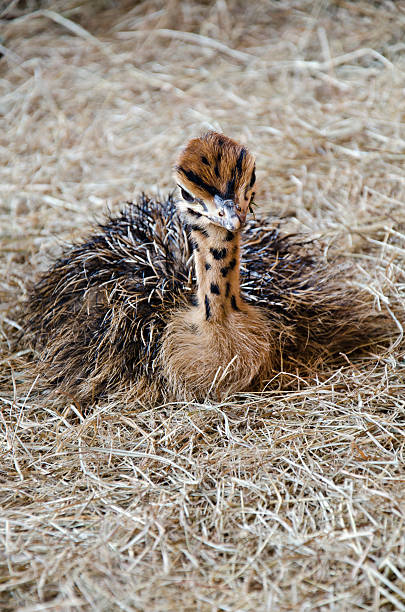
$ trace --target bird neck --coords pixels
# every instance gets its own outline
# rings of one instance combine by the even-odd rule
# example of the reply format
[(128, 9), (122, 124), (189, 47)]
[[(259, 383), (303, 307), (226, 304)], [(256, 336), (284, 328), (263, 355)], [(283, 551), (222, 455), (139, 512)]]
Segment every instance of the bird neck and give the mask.
[(240, 232), (233, 232), (212, 224), (202, 229), (197, 225), (193, 225), (191, 229), (191, 237), (194, 250), (195, 266), (197, 281), (197, 291), (198, 307), (202, 319), (209, 321), (216, 321), (224, 319), (232, 312), (241, 310), (242, 304), (240, 296)]

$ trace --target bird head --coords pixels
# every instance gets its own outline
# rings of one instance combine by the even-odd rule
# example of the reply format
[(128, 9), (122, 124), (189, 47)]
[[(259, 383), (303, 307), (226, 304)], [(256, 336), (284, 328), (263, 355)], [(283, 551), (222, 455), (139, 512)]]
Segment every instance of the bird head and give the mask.
[(254, 196), (255, 174), (255, 159), (246, 148), (222, 134), (214, 132), (209, 132), (202, 137), (192, 139), (181, 152), (175, 167), (175, 179), (181, 192), (181, 199), (178, 205), (181, 210), (191, 216), (198, 216), (200, 221), (206, 224), (212, 223), (232, 231), (237, 231), (244, 225), (249, 207)]

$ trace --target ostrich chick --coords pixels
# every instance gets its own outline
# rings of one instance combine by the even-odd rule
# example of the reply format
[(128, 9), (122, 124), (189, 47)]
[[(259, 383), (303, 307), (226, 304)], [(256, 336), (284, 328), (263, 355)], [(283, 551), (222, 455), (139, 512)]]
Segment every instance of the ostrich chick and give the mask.
[[(382, 326), (372, 313), (369, 296), (349, 287), (345, 279), (348, 269), (337, 262), (328, 265), (313, 245), (305, 244), (302, 238), (282, 236), (276, 224), (265, 218), (246, 221), (255, 185), (255, 161), (247, 149), (221, 134), (211, 132), (202, 137), (191, 140), (180, 155), (175, 170), (175, 176), (182, 198), (177, 202), (170, 196), (162, 202), (143, 196), (135, 203), (128, 204), (119, 215), (110, 217), (83, 241), (69, 247), (31, 289), (26, 308), (25, 327), (39, 352), (34, 371), (43, 373), (47, 386), (85, 403), (112, 392), (123, 391), (129, 397), (150, 402), (169, 399), (221, 399), (231, 392), (263, 389), (270, 378), (281, 370), (295, 374), (321, 365), (329, 357), (357, 346)], [(240, 268), (240, 233), (244, 229), (243, 264)]]
[(175, 169), (175, 177), (183, 199), (177, 204), (191, 231), (197, 287), (195, 305), (173, 313), (164, 332), (159, 364), (172, 389), (183, 390), (184, 395), (190, 392), (197, 397), (204, 397), (213, 389), (220, 396), (238, 390), (248, 390), (256, 378), (268, 378), (274, 364), (275, 344), (270, 321), (262, 309), (246, 303), (240, 295), (240, 236), (254, 193), (255, 179), (255, 160), (246, 148), (221, 134), (209, 133), (204, 137), (191, 140), (181, 154)]

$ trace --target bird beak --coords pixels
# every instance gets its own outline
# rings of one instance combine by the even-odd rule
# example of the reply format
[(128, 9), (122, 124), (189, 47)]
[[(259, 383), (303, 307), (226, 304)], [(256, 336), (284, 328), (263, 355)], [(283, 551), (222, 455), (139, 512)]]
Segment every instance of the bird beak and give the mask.
[(224, 200), (220, 196), (216, 195), (214, 197), (214, 201), (217, 213), (217, 223), (231, 231), (235, 231), (241, 228), (244, 224), (246, 220), (246, 211), (237, 211), (235, 202), (231, 199)]

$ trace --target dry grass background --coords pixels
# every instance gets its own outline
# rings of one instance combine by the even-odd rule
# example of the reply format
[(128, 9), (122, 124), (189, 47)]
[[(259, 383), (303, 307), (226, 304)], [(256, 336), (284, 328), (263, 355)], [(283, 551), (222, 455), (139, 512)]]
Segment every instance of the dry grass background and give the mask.
[[(6, 2), (0, 7), (0, 75), (1, 371), (0, 606), (2, 610), (46, 611), (109, 610), (244, 610), (405, 610), (404, 380), (405, 364), (402, 324), (405, 299), (405, 2), (261, 0), (188, 2), (151, 0), (146, 2)], [(347, 366), (331, 368), (327, 379), (298, 380), (296, 392), (274, 390), (216, 405), (167, 405), (149, 409), (112, 398), (86, 414), (67, 396), (53, 400), (26, 385), (25, 362), (32, 357), (25, 346), (17, 343), (20, 310), (28, 282), (60, 251), (61, 242), (79, 237), (108, 205), (114, 210), (143, 190), (154, 194), (172, 189), (171, 165), (180, 144), (211, 126), (247, 144), (257, 154), (261, 209), (290, 217), (291, 226), (324, 239), (326, 247), (354, 261), (367, 288), (375, 297), (375, 308), (389, 312), (396, 330), (385, 347), (371, 347), (362, 359), (346, 356)]]

